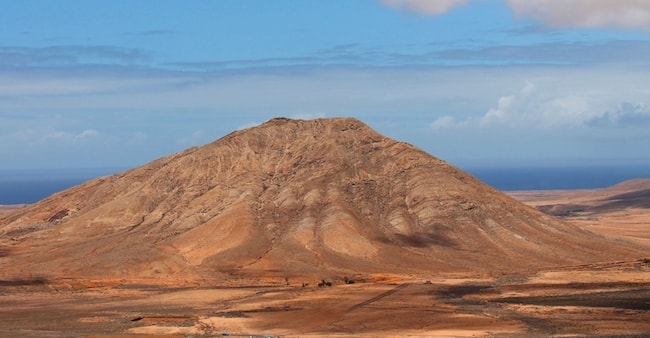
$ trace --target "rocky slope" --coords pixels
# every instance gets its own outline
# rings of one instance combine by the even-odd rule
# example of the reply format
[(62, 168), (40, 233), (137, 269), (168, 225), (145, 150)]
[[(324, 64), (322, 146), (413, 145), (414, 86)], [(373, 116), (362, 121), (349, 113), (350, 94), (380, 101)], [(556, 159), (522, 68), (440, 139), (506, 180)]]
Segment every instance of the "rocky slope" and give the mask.
[(639, 247), (599, 236), (540, 213), (495, 190), (462, 171), (413, 146), (384, 137), (357, 120), (344, 118), (308, 120), (273, 119), (259, 126), (232, 133), (208, 145), (192, 148), (116, 175), (94, 179), (0, 218), (0, 279), (40, 276), (48, 278), (141, 278), (174, 277), (193, 279), (231, 275), (246, 276), (315, 276), (327, 274), (358, 274), (385, 273), (425, 275), (447, 272), (503, 272), (528, 271), (547, 267), (641, 256)]

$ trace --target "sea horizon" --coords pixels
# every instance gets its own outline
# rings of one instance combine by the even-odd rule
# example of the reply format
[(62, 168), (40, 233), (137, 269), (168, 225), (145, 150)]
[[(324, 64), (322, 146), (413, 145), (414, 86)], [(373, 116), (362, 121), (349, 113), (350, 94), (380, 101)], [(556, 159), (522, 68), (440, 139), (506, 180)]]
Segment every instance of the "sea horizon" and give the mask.
[[(501, 191), (598, 189), (603, 188), (632, 179), (643, 178), (650, 178), (650, 165), (611, 166), (603, 165), (593, 166), (537, 167), (469, 167), (461, 168), (485, 183)], [(98, 177), (116, 174), (129, 168), (77, 168), (75, 169), (41, 169), (19, 170), (0, 170), (0, 205), (29, 204), (34, 203), (54, 194)]]

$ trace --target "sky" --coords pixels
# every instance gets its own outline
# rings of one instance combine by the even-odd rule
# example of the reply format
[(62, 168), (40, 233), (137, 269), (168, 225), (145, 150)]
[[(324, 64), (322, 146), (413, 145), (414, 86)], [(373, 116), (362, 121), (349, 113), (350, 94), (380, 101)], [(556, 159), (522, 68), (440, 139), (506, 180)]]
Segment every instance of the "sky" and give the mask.
[(495, 166), (650, 165), (650, 0), (280, 0), (196, 1), (164, 0), (79, 0), (25, 1), (0, 0), (0, 170), (65, 168), (134, 167), (193, 146), (210, 143), (232, 131), (253, 126), (279, 116), (304, 119), (347, 116), (357, 118), (388, 137), (413, 144), (435, 156), (462, 167)]

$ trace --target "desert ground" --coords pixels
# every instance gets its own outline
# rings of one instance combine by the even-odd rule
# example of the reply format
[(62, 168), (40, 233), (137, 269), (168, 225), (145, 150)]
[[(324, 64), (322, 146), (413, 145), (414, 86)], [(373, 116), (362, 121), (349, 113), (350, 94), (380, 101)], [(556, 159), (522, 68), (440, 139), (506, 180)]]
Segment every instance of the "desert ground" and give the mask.
[(434, 276), (429, 280), (411, 279), (407, 276), (364, 276), (352, 285), (333, 279), (331, 287), (318, 287), (315, 280), (304, 286), (305, 281), (280, 281), (268, 280), (250, 285), (244, 281), (231, 282), (227, 285), (205, 281), (200, 285), (187, 285), (180, 281), (170, 280), (118, 281), (41, 280), (2, 281), (0, 300), (0, 337), (90, 337), (94, 336), (111, 337), (139, 336), (152, 337), (195, 337), (225, 335), (236, 336), (331, 337), (423, 336), (469, 337), (486, 336), (497, 337), (564, 336), (643, 337), (650, 333), (650, 262), (638, 260), (626, 262), (611, 262), (598, 265), (566, 267), (523, 275), (483, 276)]
[(1, 216), (10, 212), (21, 208), (25, 206), (21, 204), (19, 205), (0, 205), (0, 216)]
[[(517, 274), (434, 274), (430, 276), (388, 275), (328, 276), (325, 281), (332, 286), (319, 286), (323, 281), (298, 278), (294, 280), (257, 276), (236, 280), (182, 280), (166, 278), (134, 280), (52, 280), (32, 279), (0, 281), (0, 337), (205, 337), (227, 335), (233, 336), (332, 337), (483, 337), (537, 337), (557, 336), (644, 337), (650, 335), (650, 252), (648, 257), (632, 257), (628, 260), (606, 261), (602, 263), (561, 267), (538, 271), (532, 265), (529, 272)], [(650, 237), (650, 209), (640, 207), (636, 201), (613, 197), (641, 190), (649, 181), (638, 181), (624, 186), (598, 190), (513, 192), (509, 194), (532, 206), (561, 213), (563, 219), (612, 238), (647, 244)], [(603, 208), (604, 201), (619, 200), (618, 207)]]
[(411, 145), (384, 137), (356, 119), (293, 120), (278, 118), (258, 126), (233, 132), (210, 144), (189, 149), (112, 176), (96, 178), (24, 207), (3, 207), (0, 217), (0, 337), (211, 337), (215, 336), (350, 337), (544, 337), (555, 336), (650, 337), (650, 180), (634, 180), (610, 188), (591, 191), (500, 192), (459, 169)]
[(604, 189), (582, 190), (558, 190), (509, 192), (511, 196), (529, 205), (592, 231), (616, 237), (621, 237), (634, 242), (650, 245), (650, 179), (637, 179), (624, 182)]

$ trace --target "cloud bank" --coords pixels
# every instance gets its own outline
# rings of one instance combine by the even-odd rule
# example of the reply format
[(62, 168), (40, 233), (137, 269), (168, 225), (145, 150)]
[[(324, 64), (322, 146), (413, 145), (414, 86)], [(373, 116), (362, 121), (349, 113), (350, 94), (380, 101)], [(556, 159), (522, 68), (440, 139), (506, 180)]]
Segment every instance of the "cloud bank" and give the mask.
[(608, 128), (615, 127), (642, 128), (650, 126), (650, 103), (646, 98), (646, 93), (640, 91), (635, 93), (631, 90), (626, 94), (622, 93), (606, 94), (613, 89), (602, 85), (598, 85), (588, 88), (576, 89), (556, 79), (546, 78), (540, 78), (533, 80), (528, 80), (518, 92), (502, 96), (497, 100), (496, 105), (480, 116), (474, 116), (458, 119), (448, 115), (439, 117), (432, 122), (430, 126), (433, 130), (456, 129), (477, 129), (500, 128), (534, 130), (555, 130), (583, 128)]
[[(506, 2), (517, 18), (534, 20), (546, 26), (556, 28), (592, 28), (613, 27), (627, 29), (641, 29), (650, 32), (650, 1), (643, 0), (509, 0)], [(456, 7), (464, 5), (469, 2), (479, 0), (381, 0), (382, 3), (393, 8), (404, 9), (424, 15), (441, 15)]]
[(381, 0), (384, 4), (394, 8), (405, 9), (415, 12), (428, 15), (436, 15), (443, 14), (456, 7), (466, 4), (469, 0)]
[(508, 0), (509, 5), (517, 17), (528, 18), (542, 22), (552, 27), (565, 28), (578, 27), (583, 28), (616, 27), (630, 29), (635, 29), (639, 28), (650, 31), (650, 2), (646, 0), (566, 0), (562, 1), (548, 0)]
[(133, 65), (149, 61), (151, 56), (142, 50), (110, 46), (97, 45), (91, 46), (69, 45), (55, 45), (41, 48), (31, 48), (16, 46), (0, 46), (0, 68), (4, 69), (13, 67), (36, 66), (42, 67), (65, 66), (83, 64)]

